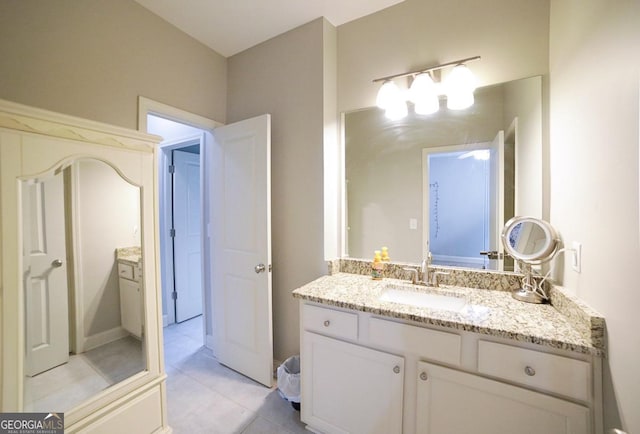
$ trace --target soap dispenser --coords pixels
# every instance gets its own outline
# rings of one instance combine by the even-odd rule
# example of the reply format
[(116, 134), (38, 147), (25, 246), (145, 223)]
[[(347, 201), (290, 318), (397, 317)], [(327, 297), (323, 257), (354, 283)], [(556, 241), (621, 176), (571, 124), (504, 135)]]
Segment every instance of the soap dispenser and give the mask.
[(389, 262), (390, 260), (390, 258), (388, 252), (388, 246), (387, 248), (386, 246), (381, 248), (381, 258), (383, 262)]
[(382, 273), (384, 269), (384, 264), (382, 260), (381, 251), (377, 249), (374, 253), (373, 263), (371, 267), (372, 279), (377, 280), (382, 280)]

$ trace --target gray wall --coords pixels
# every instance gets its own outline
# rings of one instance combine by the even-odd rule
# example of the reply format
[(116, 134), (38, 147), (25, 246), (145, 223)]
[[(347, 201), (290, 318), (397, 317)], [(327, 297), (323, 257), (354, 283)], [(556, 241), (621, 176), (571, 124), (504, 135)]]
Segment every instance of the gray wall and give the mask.
[(16, 1), (0, 1), (0, 98), (33, 106), (131, 128), (137, 129), (137, 97), (141, 95), (221, 122), (225, 121), (226, 101), (226, 59), (131, 0), (58, 0), (38, 1), (34, 0)]
[(272, 117), (272, 222), (274, 357), (280, 360), (299, 351), (299, 325), (298, 304), (291, 294), (292, 290), (326, 273), (323, 252), (324, 244), (323, 197), (324, 93), (323, 67), (325, 32), (330, 32), (332, 27), (326, 26), (323, 19), (319, 19), (228, 58), (228, 121), (233, 122), (269, 112)]
[(73, 180), (72, 189), (76, 191), (77, 211), (72, 217), (76, 247), (75, 260), (80, 281), (76, 282), (77, 290), (81, 292), (83, 304), (80, 308), (83, 314), (85, 338), (108, 331), (121, 325), (119, 281), (115, 252), (116, 248), (140, 246), (140, 189), (123, 180), (112, 167), (98, 160), (84, 159), (76, 163), (77, 178)]
[(559, 231), (566, 245), (570, 247), (574, 240), (582, 243), (582, 273), (572, 271), (569, 260), (564, 260), (563, 280), (565, 286), (605, 316), (607, 327), (608, 357), (604, 359), (605, 375), (605, 432), (612, 427), (621, 427), (630, 433), (640, 433), (640, 335), (638, 331), (638, 308), (640, 304), (640, 292), (638, 282), (638, 265), (640, 261), (639, 178), (640, 110), (640, 58), (637, 54), (640, 47), (640, 2), (633, 0), (610, 1), (604, 0), (553, 0), (551, 4), (550, 62), (551, 200), (551, 222)]

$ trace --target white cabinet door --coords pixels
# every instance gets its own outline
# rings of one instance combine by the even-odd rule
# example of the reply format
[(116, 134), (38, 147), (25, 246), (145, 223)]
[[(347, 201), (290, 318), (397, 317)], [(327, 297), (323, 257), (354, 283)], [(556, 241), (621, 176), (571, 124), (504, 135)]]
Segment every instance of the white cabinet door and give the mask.
[(444, 434), (582, 434), (591, 432), (589, 409), (585, 407), (560, 399), (470, 374), (422, 362), (418, 362), (417, 422), (416, 433)]
[(122, 327), (129, 332), (139, 338), (142, 336), (142, 297), (140, 291), (140, 283), (126, 279), (122, 278), (119, 279), (121, 316)]
[(301, 362), (302, 386), (302, 420), (313, 428), (325, 433), (349, 433), (390, 434), (402, 432), (404, 358), (347, 343), (308, 332), (304, 332)]

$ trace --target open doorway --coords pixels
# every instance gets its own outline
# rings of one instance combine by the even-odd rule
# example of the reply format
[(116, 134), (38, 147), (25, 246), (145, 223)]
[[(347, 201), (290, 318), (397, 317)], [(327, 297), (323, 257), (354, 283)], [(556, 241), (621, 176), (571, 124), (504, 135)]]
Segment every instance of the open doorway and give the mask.
[[(200, 265), (193, 274), (200, 280), (202, 287), (202, 315), (190, 322), (199, 324), (198, 341), (215, 352), (215, 346), (212, 309), (211, 274), (211, 266), (204, 266), (211, 263), (211, 242), (209, 233), (211, 184), (210, 163), (210, 155), (213, 138), (212, 131), (223, 124), (210, 119), (155, 101), (139, 96), (138, 119), (139, 130), (163, 137), (163, 141), (159, 144), (157, 152), (159, 225), (158, 229), (160, 245), (160, 270), (162, 297), (163, 323), (165, 327), (176, 324), (175, 308), (172, 283), (174, 279), (172, 261), (166, 258), (172, 254), (172, 245), (169, 241), (171, 225), (171, 203), (170, 199), (172, 184), (169, 172), (172, 159), (171, 152), (176, 149), (187, 149), (191, 146), (198, 145), (200, 166), (198, 180), (200, 187), (200, 215), (198, 221), (200, 226), (201, 254)], [(191, 336), (196, 336), (195, 330), (190, 330)]]
[[(167, 275), (178, 268), (166, 266), (171, 243), (167, 241), (171, 233), (168, 192), (173, 187), (168, 168), (173, 158), (169, 151), (185, 147), (200, 134), (200, 175), (201, 211), (199, 217), (201, 248), (201, 263), (199, 268), (203, 285), (203, 314), (199, 318), (203, 328), (198, 348), (204, 343), (212, 352), (217, 361), (269, 387), (273, 379), (272, 286), (270, 212), (270, 175), (271, 115), (263, 115), (225, 125), (139, 96), (139, 130), (161, 135), (164, 139), (158, 146), (158, 165), (160, 265), (163, 291), (163, 312), (170, 324), (173, 293), (170, 284), (178, 279)], [(178, 323), (180, 314), (174, 309), (173, 323), (164, 330), (165, 363), (170, 349), (184, 358), (186, 351), (179, 351), (183, 338), (177, 340), (175, 349), (169, 342), (176, 329), (194, 320)], [(172, 134), (149, 125), (154, 122), (175, 127), (184, 134)]]
[(204, 315), (204, 250), (206, 243), (202, 228), (204, 223), (202, 219), (204, 178), (201, 161), (205, 130), (151, 114), (147, 114), (147, 131), (164, 137), (159, 148), (159, 174), (160, 266), (162, 278), (163, 316), (163, 325), (166, 326), (196, 318), (199, 330), (194, 334), (200, 336), (199, 345), (206, 344), (205, 333), (203, 326), (206, 322), (199, 318)]
[[(423, 241), (432, 256), (433, 264), (497, 270), (501, 269), (501, 247), (499, 239), (504, 211), (504, 194), (502, 173), (504, 165), (504, 133), (500, 130), (493, 142), (423, 148)], [(463, 177), (455, 174), (465, 173)]]
[(200, 158), (203, 130), (151, 114), (147, 118), (147, 130), (164, 138), (160, 146), (158, 162), (160, 198), (159, 202), (160, 222), (160, 268), (162, 276), (163, 326), (179, 323), (203, 314), (203, 278), (202, 253), (204, 242), (202, 235), (202, 200), (201, 187), (202, 183)]

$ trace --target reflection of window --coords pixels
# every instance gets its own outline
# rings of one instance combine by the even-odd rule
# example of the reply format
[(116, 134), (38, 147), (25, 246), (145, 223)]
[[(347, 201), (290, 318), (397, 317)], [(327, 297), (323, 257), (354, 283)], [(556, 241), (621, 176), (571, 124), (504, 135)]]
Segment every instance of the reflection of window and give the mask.
[(513, 247), (515, 247), (519, 238), (521, 230), (523, 225), (521, 224), (517, 224), (510, 233), (509, 236), (509, 245)]

